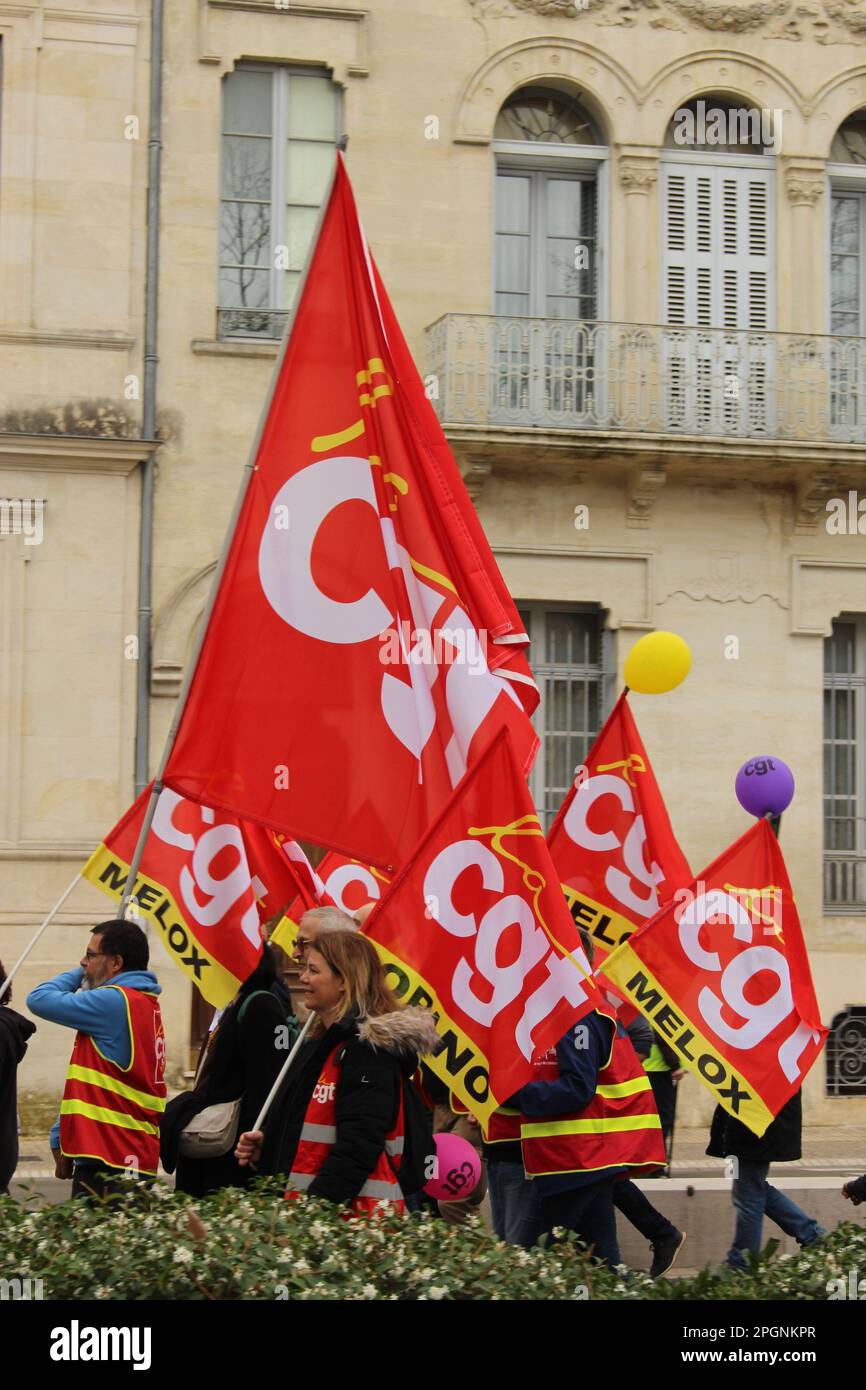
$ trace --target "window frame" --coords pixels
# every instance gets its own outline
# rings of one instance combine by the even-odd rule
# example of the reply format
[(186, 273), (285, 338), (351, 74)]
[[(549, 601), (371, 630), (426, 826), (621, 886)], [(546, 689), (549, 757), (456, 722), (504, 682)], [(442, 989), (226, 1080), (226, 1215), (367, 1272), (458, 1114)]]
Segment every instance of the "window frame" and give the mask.
[(834, 623), (855, 625), (855, 670), (850, 679), (841, 674), (838, 679), (842, 688), (854, 688), (855, 736), (854, 742), (855, 756), (854, 798), (855, 846), (852, 851), (831, 850), (826, 847), (827, 831), (827, 801), (834, 799), (835, 793), (827, 787), (823, 769), (826, 738), (823, 694), (834, 687), (833, 674), (824, 670), (823, 659), (826, 646), (822, 645), (822, 887), (823, 913), (828, 916), (866, 916), (866, 896), (863, 902), (830, 901), (826, 894), (826, 867), (829, 861), (834, 860), (847, 853), (866, 859), (866, 615), (844, 612), (835, 616)]
[[(216, 286), (217, 332), (220, 340), (279, 341), (282, 335), (282, 326), (291, 310), (290, 304), (279, 304), (287, 270), (276, 266), (276, 247), (288, 245), (288, 193), (286, 160), (278, 157), (278, 150), (284, 149), (289, 140), (289, 81), (292, 76), (317, 77), (329, 82), (334, 93), (335, 131), (333, 150), (338, 150), (343, 118), (343, 90), (336, 81), (332, 70), (320, 64), (311, 65), (250, 60), (236, 63), (221, 81), (220, 129), (218, 171), (217, 249), (217, 282)], [(223, 193), (224, 166), (227, 132), (225, 122), (225, 81), (237, 72), (271, 73), (271, 129), (268, 137), (271, 145), (270, 180), (270, 230), (268, 260), (268, 304), (259, 310), (250, 310), (221, 304), (222, 244), (222, 206), (228, 200)], [(272, 336), (264, 333), (237, 331), (227, 333), (222, 329), (220, 316), (223, 312), (254, 313), (280, 318), (280, 330)], [(313, 204), (296, 204), (306, 207)]]
[(850, 336), (836, 334), (833, 327), (832, 282), (832, 217), (833, 201), (836, 194), (854, 194), (859, 196), (861, 201), (860, 248), (860, 333), (851, 336), (859, 338), (866, 336), (866, 239), (866, 165), (862, 166), (839, 163), (827, 163), (828, 191), (825, 213), (828, 262), (827, 267), (826, 327), (827, 335), (838, 336)]
[(490, 280), (488, 301), (491, 306), (491, 314), (495, 315), (496, 275), (495, 240), (496, 179), (501, 172), (573, 174), (579, 177), (594, 178), (596, 186), (596, 322), (607, 322), (609, 314), (609, 258), (608, 254), (610, 214), (610, 152), (606, 145), (561, 145), (544, 142), (493, 140), (492, 147), (494, 156), (491, 179), (491, 233)]
[[(533, 725), (540, 741), (537, 756), (527, 779), (531, 797), (546, 836), (562, 802), (551, 811), (546, 810), (544, 702), (544, 680), (553, 668), (546, 658), (538, 659), (533, 652), (544, 652), (546, 648), (546, 618), (548, 613), (558, 613), (593, 616), (597, 619), (600, 641), (600, 661), (597, 669), (600, 695), (598, 728), (590, 741), (589, 748), (613, 708), (616, 682), (615, 634), (607, 625), (607, 611), (600, 603), (584, 602), (571, 603), (533, 599), (519, 599), (514, 602), (521, 615), (528, 617), (527, 630), (530, 639), (529, 660), (541, 697), (532, 718)], [(560, 669), (571, 671), (578, 669), (572, 666)], [(561, 800), (568, 794), (567, 788)]]

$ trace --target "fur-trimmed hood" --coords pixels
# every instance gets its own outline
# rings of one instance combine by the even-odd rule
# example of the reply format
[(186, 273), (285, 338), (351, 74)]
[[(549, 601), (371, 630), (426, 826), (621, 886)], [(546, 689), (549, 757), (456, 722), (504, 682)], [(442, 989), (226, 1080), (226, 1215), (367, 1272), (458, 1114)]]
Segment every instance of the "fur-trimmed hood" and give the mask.
[(409, 1057), (413, 1054), (419, 1058), (438, 1049), (440, 1039), (430, 1010), (422, 1007), (409, 1007), (387, 1014), (357, 1019), (357, 1032), (359, 1039), (375, 1050), (381, 1049), (402, 1058)]

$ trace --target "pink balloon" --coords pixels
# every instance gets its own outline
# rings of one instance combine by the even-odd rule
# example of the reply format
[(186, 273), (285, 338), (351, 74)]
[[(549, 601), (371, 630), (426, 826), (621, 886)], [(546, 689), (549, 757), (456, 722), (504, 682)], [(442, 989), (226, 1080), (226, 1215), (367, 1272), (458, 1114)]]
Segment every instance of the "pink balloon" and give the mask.
[(425, 1185), (424, 1192), (436, 1200), (445, 1202), (460, 1200), (470, 1195), (480, 1181), (481, 1163), (476, 1150), (468, 1141), (453, 1133), (444, 1132), (433, 1135), (436, 1148), (437, 1172)]

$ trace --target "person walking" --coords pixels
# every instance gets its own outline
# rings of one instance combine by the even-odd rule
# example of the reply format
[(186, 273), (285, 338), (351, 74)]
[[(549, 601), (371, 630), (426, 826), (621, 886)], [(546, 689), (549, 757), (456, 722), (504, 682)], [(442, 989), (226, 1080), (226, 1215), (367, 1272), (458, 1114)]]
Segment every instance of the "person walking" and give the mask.
[[(645, 1193), (627, 1175), (614, 1182), (612, 1192), (614, 1206), (644, 1237), (650, 1244), (652, 1258), (650, 1276), (657, 1279), (671, 1268), (686, 1240), (686, 1234), (674, 1226), (649, 1200)], [(639, 1015), (626, 1028), (627, 1038), (648, 1077), (659, 1114), (666, 1157), (669, 1153), (664, 1131), (665, 1121), (658, 1103), (658, 1094), (653, 1083), (653, 1073), (647, 1069), (647, 1058), (652, 1055), (653, 1033), (649, 1024)]]
[(355, 1214), (369, 1213), (383, 1200), (397, 1213), (405, 1210), (399, 1175), (405, 1137), (403, 1087), (415, 1071), (421, 1056), (437, 1049), (439, 1041), (432, 1015), (423, 1008), (402, 1008), (387, 985), (382, 965), (373, 944), (356, 929), (317, 932), (315, 944), (306, 946), (301, 1000), (317, 1017), (266, 1120), (264, 1131), (244, 1131), (235, 1150), (239, 1163), (254, 1166), (259, 1173), (286, 1175), (288, 1197), (305, 1193), (337, 1203), (349, 1203)]
[(141, 927), (130, 921), (114, 920), (95, 925), (79, 966), (33, 989), (27, 997), (27, 1008), (38, 1017), (76, 1030), (58, 1119), (51, 1131), (50, 1141), (57, 1178), (72, 1179), (72, 1196), (100, 1196), (123, 1190), (124, 1178), (156, 1175), (159, 1158), (159, 1121), (165, 1106), (165, 1040), (158, 997), (161, 987), (149, 967), (149, 944)]
[(586, 1015), (558, 1044), (547, 1065), (547, 1077), (527, 1083), (518, 1094), (522, 1114), (521, 1137), (525, 1172), (538, 1185), (542, 1233), (549, 1234), (559, 1225), (577, 1234), (611, 1269), (621, 1265), (613, 1203), (614, 1179), (630, 1173), (653, 1170), (665, 1163), (660, 1123), (649, 1082), (623, 1029), (609, 1012), (596, 1010)]
[(661, 1121), (667, 1159), (667, 1172), (670, 1168), (676, 1109), (677, 1087), (684, 1074), (677, 1055), (657, 1032), (650, 1030), (651, 1045), (643, 1060), (644, 1068), (649, 1077)]
[(732, 1200), (736, 1215), (734, 1239), (726, 1257), (728, 1267), (739, 1270), (746, 1269), (745, 1251), (760, 1252), (763, 1220), (765, 1214), (787, 1234), (795, 1238), (802, 1248), (812, 1244), (826, 1234), (826, 1230), (767, 1181), (771, 1162), (791, 1162), (801, 1158), (802, 1114), (801, 1092), (797, 1090), (760, 1138), (719, 1105), (714, 1112), (706, 1154), (732, 1160)]
[[(174, 1097), (168, 1104), (160, 1127), (161, 1157), (165, 1172), (176, 1172), (176, 1190), (196, 1197), (228, 1187), (244, 1185), (252, 1176), (250, 1168), (241, 1168), (233, 1154), (238, 1132), (251, 1127), (293, 1041), (282, 1000), (273, 992), (278, 973), (271, 946), (264, 945), (259, 963), (224, 1010), (202, 1046), (193, 1090)], [(183, 1129), (206, 1107), (241, 1100), (236, 1131), (227, 1137), (225, 1152), (206, 1157), (192, 1157), (181, 1152)]]
[[(16, 1170), (19, 1156), (17, 1099), (17, 1069), (26, 1052), (29, 1039), (35, 1031), (35, 1025), (11, 1008), (11, 988), (4, 994), (0, 1003), (0, 1195), (8, 1193), (9, 1184)], [(6, 973), (0, 961), (0, 988), (7, 981)]]

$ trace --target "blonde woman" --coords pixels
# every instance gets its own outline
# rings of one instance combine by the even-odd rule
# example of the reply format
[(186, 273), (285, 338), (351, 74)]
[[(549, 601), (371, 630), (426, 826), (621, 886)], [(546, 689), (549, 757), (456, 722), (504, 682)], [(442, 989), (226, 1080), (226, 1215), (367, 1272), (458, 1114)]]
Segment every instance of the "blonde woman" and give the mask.
[(288, 1190), (350, 1204), (357, 1214), (370, 1211), (383, 1200), (402, 1212), (404, 1198), (398, 1181), (403, 1146), (403, 1081), (415, 1071), (420, 1057), (438, 1046), (438, 1038), (432, 1017), (425, 1009), (401, 1008), (386, 983), (383, 969), (372, 942), (355, 930), (323, 931), (306, 951), (306, 967), (301, 977), (303, 1003), (317, 1018), (268, 1117), (265, 1130), (241, 1133), (235, 1155), (241, 1164), (252, 1164), (260, 1174), (287, 1174)]

